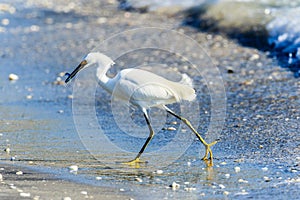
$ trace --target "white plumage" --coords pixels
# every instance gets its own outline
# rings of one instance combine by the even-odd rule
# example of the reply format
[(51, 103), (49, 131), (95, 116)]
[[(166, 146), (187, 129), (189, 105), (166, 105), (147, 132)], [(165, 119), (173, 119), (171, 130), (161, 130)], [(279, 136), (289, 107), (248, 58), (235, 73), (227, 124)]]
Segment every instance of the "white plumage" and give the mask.
[(151, 140), (153, 138), (154, 134), (147, 111), (150, 107), (158, 107), (164, 109), (171, 114), (183, 121), (196, 135), (206, 148), (206, 153), (203, 159), (207, 160), (208, 153), (210, 153), (211, 163), (212, 166), (212, 152), (210, 147), (216, 143), (207, 144), (197, 131), (192, 126), (188, 120), (176, 114), (165, 105), (179, 102), (183, 100), (191, 101), (195, 99), (196, 97), (195, 91), (192, 86), (192, 79), (185, 74), (182, 74), (182, 78), (180, 82), (174, 82), (166, 79), (151, 72), (139, 69), (131, 68), (122, 70), (113, 78), (109, 78), (106, 74), (109, 69), (114, 63), (110, 58), (103, 54), (98, 52), (93, 52), (88, 54), (75, 70), (70, 74), (67, 73), (68, 76), (65, 82), (69, 82), (80, 70), (94, 64), (98, 65), (96, 74), (98, 79), (98, 83), (107, 91), (112, 94), (113, 93), (119, 99), (127, 101), (141, 109), (143, 113), (150, 131), (150, 134), (145, 143), (138, 154), (135, 159), (129, 162), (131, 164), (140, 162), (140, 157)]
[(160, 107), (161, 105), (170, 104), (184, 100), (192, 101), (196, 97), (194, 89), (189, 86), (181, 84), (176, 82), (170, 81), (153, 73), (144, 70), (136, 69), (126, 69), (119, 72), (114, 78), (110, 80), (112, 88), (114, 88), (114, 94), (121, 99), (127, 100), (130, 99), (130, 102), (135, 105), (143, 108)]

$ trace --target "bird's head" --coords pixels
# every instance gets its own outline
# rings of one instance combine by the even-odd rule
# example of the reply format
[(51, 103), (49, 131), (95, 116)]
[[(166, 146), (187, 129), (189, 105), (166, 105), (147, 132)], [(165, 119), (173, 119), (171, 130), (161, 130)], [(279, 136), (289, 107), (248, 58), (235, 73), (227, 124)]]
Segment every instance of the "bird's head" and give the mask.
[(114, 64), (113, 60), (107, 56), (101, 53), (97, 52), (92, 52), (88, 54), (84, 57), (84, 58), (71, 74), (67, 73), (65, 74), (68, 76), (66, 80), (65, 79), (65, 83), (67, 83), (81, 70), (95, 64), (98, 64), (98, 67), (109, 67)]

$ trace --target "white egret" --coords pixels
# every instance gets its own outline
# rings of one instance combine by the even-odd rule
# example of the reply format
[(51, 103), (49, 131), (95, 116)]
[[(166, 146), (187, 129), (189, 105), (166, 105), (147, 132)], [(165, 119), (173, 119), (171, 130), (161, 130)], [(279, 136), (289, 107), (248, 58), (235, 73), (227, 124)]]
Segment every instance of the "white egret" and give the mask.
[[(186, 118), (178, 115), (165, 105), (179, 102), (183, 100), (191, 101), (195, 99), (196, 95), (194, 90), (191, 85), (192, 81), (187, 75), (183, 74), (183, 81), (179, 82), (173, 82), (148, 71), (132, 68), (122, 70), (113, 78), (106, 77), (106, 74), (109, 69), (114, 63), (112, 59), (101, 53), (97, 52), (90, 52), (79, 65), (71, 74), (66, 73), (68, 76), (64, 83), (68, 83), (81, 69), (97, 64), (97, 70), (96, 75), (100, 86), (110, 93), (116, 95), (119, 99), (128, 100), (133, 105), (139, 108), (143, 113), (150, 132), (150, 133), (146, 141), (137, 155), (134, 159), (125, 163), (130, 164), (138, 164), (140, 162), (140, 157), (155, 134), (152, 128), (147, 110), (154, 106), (165, 110), (169, 113), (182, 121), (187, 125), (203, 144), (206, 148), (206, 151), (203, 160), (208, 160), (208, 154), (210, 154), (210, 165), (213, 165), (213, 154), (211, 148), (211, 146), (217, 143), (217, 141), (208, 144), (201, 136)], [(184, 82), (189, 83), (188, 85), (182, 83)]]

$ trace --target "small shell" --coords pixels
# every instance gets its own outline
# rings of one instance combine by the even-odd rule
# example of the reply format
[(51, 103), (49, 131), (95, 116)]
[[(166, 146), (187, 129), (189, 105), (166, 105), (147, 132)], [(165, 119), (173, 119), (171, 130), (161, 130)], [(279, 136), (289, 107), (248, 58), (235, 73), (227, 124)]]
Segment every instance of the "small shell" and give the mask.
[(234, 167), (235, 172), (238, 173), (241, 171), (240, 167), (236, 166), (237, 167)]
[(9, 74), (9, 77), (8, 77), (10, 81), (15, 81), (19, 79), (18, 75), (11, 73), (13, 74)]
[(76, 165), (71, 165), (73, 166), (69, 166), (69, 169), (71, 173), (76, 173), (78, 170), (78, 166)]
[(219, 186), (221, 189), (225, 189), (225, 186), (223, 184), (219, 184)]
[(8, 155), (10, 152), (10, 148), (8, 147), (5, 149), (4, 150)]
[(16, 175), (23, 175), (23, 172), (22, 171), (18, 171), (17, 173), (16, 171)]
[(269, 170), (268, 169), (267, 167), (263, 167), (262, 170), (263, 171), (265, 172)]
[(238, 182), (241, 183), (248, 183), (248, 181), (243, 179), (238, 179)]
[(32, 195), (29, 193), (21, 192), (20, 195), (22, 197), (30, 197)]
[(175, 131), (177, 129), (173, 127), (168, 127), (167, 130), (171, 131)]
[(143, 180), (141, 178), (137, 177), (134, 179), (138, 182), (143, 182)]
[(180, 188), (180, 185), (178, 183), (174, 182), (173, 182), (171, 186), (172, 190), (176, 190)]

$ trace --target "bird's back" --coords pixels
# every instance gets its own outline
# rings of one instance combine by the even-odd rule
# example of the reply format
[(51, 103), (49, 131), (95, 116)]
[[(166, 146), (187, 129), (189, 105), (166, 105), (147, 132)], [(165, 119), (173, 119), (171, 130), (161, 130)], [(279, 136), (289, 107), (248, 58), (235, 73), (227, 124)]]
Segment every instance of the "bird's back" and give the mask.
[(193, 101), (196, 98), (195, 91), (190, 85), (186, 85), (181, 82), (174, 82), (166, 79), (151, 72), (139, 69), (126, 69), (119, 72), (117, 76), (114, 79), (115, 83), (114, 94), (118, 96), (119, 98), (128, 100), (132, 103), (138, 105), (142, 107), (151, 107), (179, 102), (183, 100)]

